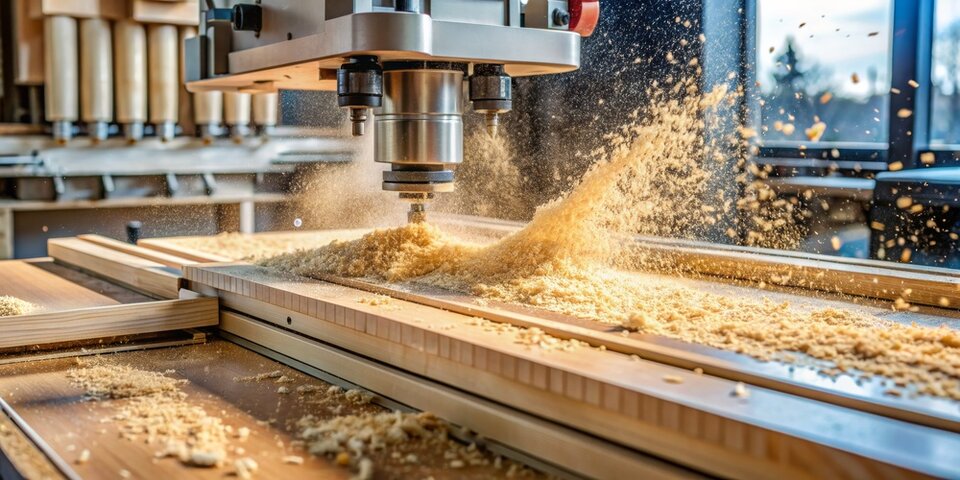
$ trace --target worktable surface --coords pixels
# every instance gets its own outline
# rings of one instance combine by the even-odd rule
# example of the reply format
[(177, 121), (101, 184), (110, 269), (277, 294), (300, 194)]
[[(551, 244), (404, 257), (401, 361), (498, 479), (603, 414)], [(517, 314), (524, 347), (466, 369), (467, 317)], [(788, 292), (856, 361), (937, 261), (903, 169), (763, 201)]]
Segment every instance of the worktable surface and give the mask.
[[(233, 445), (242, 447), (260, 465), (256, 478), (350, 478), (350, 470), (336, 465), (324, 458), (316, 458), (290, 445), (296, 438), (296, 421), (308, 413), (324, 419), (335, 415), (329, 409), (336, 408), (343, 414), (386, 411), (377, 405), (321, 404), (317, 402), (318, 395), (278, 394), (275, 381), (240, 381), (236, 379), (278, 370), (296, 381), (284, 384), (294, 391), (299, 385), (316, 385), (324, 392), (331, 384), (308, 376), (252, 351), (224, 340), (214, 340), (206, 344), (102, 355), (103, 360), (155, 372), (175, 371), (170, 377), (189, 380), (182, 388), (190, 404), (204, 408), (209, 415), (220, 417), (226, 425), (250, 428), (252, 434), (244, 441), (231, 440)], [(86, 401), (81, 388), (72, 385), (67, 373), (77, 366), (75, 358), (0, 365), (0, 395), (82, 478), (120, 478), (120, 470), (127, 470), (133, 478), (223, 478), (233, 471), (230, 465), (220, 469), (190, 468), (171, 458), (156, 459), (154, 454), (164, 446), (120, 438), (118, 427), (110, 419), (125, 400)], [(438, 465), (444, 465), (441, 451), (432, 456), (424, 451), (419, 465), (383, 466), (384, 462), (374, 456), (377, 471), (392, 476), (450, 478)], [(458, 471), (458, 478), (490, 476), (490, 467), (472, 467)], [(281, 458), (287, 455), (303, 456), (304, 465), (284, 464)], [(82, 465), (75, 462), (83, 449), (90, 449), (90, 460)]]

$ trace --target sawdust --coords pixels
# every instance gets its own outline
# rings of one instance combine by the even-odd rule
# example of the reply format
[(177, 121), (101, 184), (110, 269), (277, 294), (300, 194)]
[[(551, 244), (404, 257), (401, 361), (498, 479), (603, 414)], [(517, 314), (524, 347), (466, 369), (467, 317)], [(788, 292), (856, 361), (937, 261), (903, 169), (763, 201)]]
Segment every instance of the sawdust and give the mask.
[[(721, 87), (701, 96), (689, 81), (675, 84), (653, 114), (625, 128), (610, 140), (610, 148), (596, 155), (601, 158), (570, 193), (538, 209), (531, 222), (522, 230), (488, 246), (462, 242), (425, 223), (374, 232), (354, 241), (336, 241), (326, 246), (267, 259), (261, 264), (311, 278), (329, 274), (394, 282), (417, 282), (509, 302), (522, 303), (641, 331), (743, 353), (764, 360), (796, 361), (805, 356), (829, 363), (823, 371), (843, 371), (866, 375), (884, 375), (899, 384), (916, 384), (918, 392), (960, 399), (960, 351), (955, 330), (906, 326), (861, 313), (832, 309), (809, 310), (760, 298), (738, 298), (702, 292), (665, 277), (627, 273), (610, 267), (637, 264), (624, 247), (623, 235), (696, 236), (715, 226), (733, 205), (723, 192), (713, 195), (710, 171), (731, 166), (724, 154), (731, 139), (706, 136), (711, 120), (741, 92), (729, 93)], [(747, 229), (749, 243), (765, 244), (791, 230), (794, 206), (750, 178), (763, 177), (767, 171), (754, 167), (737, 177), (747, 193), (736, 205), (752, 214), (731, 229)], [(653, 270), (669, 267), (656, 258), (645, 258), (638, 267)]]
[(209, 414), (201, 407), (193, 405), (186, 401), (186, 394), (179, 388), (187, 381), (170, 378), (160, 373), (141, 370), (100, 360), (82, 363), (79, 368), (71, 370), (68, 375), (74, 385), (84, 389), (87, 399), (98, 401), (123, 399), (125, 401), (113, 404), (116, 411), (112, 416), (102, 419), (102, 423), (111, 423), (117, 426), (121, 437), (131, 441), (144, 441), (148, 444), (159, 446), (157, 458), (170, 457), (177, 458), (182, 464), (197, 467), (221, 467), (227, 463), (232, 428), (222, 422), (220, 418)]
[(524, 179), (516, 165), (514, 152), (508, 143), (506, 135), (492, 136), (484, 129), (477, 129), (464, 139), (464, 161), (456, 169), (456, 190), (452, 193), (441, 195), (429, 206), (433, 210), (468, 215), (473, 215), (509, 219), (527, 219), (533, 212), (534, 206), (529, 203)]
[(41, 308), (34, 304), (12, 296), (3, 295), (5, 296), (0, 296), (0, 317), (23, 315), (35, 312)]
[(311, 415), (303, 417), (296, 423), (309, 454), (333, 458), (336, 464), (352, 469), (355, 479), (370, 479), (376, 474), (372, 457), (395, 464), (420, 466), (425, 461), (436, 461), (440, 453), (443, 464), (434, 466), (456, 469), (492, 466), (498, 470), (505, 467), (506, 476), (534, 476), (534, 472), (512, 462), (504, 462), (473, 443), (465, 445), (450, 438), (448, 425), (430, 413), (407, 413), (396, 411), (390, 412), (340, 416), (328, 419), (320, 419)]

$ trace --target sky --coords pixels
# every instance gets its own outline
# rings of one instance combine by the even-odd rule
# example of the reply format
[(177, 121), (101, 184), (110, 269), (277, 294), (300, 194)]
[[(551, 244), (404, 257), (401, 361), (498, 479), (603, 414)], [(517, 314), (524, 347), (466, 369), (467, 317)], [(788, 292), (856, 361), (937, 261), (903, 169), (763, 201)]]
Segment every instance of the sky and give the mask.
[[(776, 71), (776, 59), (783, 53), (786, 39), (792, 36), (800, 56), (800, 65), (814, 61), (829, 71), (833, 94), (862, 99), (870, 94), (871, 86), (867, 80), (869, 68), (875, 68), (879, 75), (878, 81), (884, 89), (889, 88), (891, 29), (893, 0), (758, 0), (757, 43), (757, 62), (758, 78), (765, 92), (773, 85), (772, 72)], [(950, 3), (955, 12), (960, 14), (960, 0), (942, 0), (937, 3)], [(862, 80), (856, 84), (850, 78), (855, 72)], [(770, 46), (775, 48), (775, 53), (769, 53)], [(867, 36), (873, 32), (879, 32), (874, 36)]]

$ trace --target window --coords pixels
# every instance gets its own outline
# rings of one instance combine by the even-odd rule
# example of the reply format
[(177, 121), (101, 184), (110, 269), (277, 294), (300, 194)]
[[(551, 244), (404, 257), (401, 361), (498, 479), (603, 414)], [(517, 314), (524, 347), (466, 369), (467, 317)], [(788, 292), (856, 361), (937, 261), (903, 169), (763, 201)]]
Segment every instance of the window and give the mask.
[(819, 0), (794, 1), (774, 0), (757, 0), (756, 39), (756, 76), (761, 140), (764, 145), (809, 143), (813, 141), (822, 146), (849, 144), (885, 144), (888, 139), (888, 117), (891, 71), (891, 26), (894, 6), (892, 0), (859, 0), (855, 1)]
[(932, 84), (931, 99), (930, 134), (930, 144), (939, 146), (960, 144), (960, 0), (938, 0), (935, 9), (931, 80)]

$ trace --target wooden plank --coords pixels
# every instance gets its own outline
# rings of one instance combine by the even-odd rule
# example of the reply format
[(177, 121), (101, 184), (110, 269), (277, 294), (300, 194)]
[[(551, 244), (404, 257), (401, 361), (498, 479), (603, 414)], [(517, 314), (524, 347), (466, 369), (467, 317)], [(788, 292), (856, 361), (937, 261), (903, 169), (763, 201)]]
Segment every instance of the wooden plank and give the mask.
[(180, 257), (198, 263), (218, 263), (235, 261), (231, 258), (179, 245), (171, 241), (167, 238), (151, 238), (149, 239), (140, 239), (137, 244), (139, 246)]
[(48, 253), (57, 261), (77, 267), (120, 283), (136, 290), (162, 298), (177, 298), (180, 287), (180, 277), (178, 273), (170, 270), (165, 265), (75, 238), (48, 239)]
[(87, 234), (85, 235), (78, 235), (77, 238), (95, 244), (152, 261), (173, 268), (181, 269), (186, 265), (197, 263), (196, 261), (163, 252), (142, 247), (99, 235)]
[[(875, 260), (857, 259), (801, 252), (717, 244), (688, 240), (647, 237), (634, 237), (625, 239), (636, 252), (657, 257), (680, 270), (704, 275), (767, 283), (767, 284), (889, 300), (903, 298), (910, 303), (943, 307), (944, 301), (953, 306), (960, 306), (960, 273), (949, 269), (913, 265)], [(446, 214), (437, 216), (436, 222), (450, 231), (494, 238), (499, 238), (522, 228), (523, 223)], [(202, 263), (237, 261), (222, 254), (213, 254), (177, 246), (175, 240), (151, 239), (140, 242), (145, 247), (176, 254), (179, 249)], [(275, 241), (284, 238), (309, 240), (312, 232), (272, 232), (250, 236), (252, 243), (263, 237)], [(355, 231), (342, 231), (344, 235), (354, 235)], [(337, 231), (333, 231), (328, 238), (335, 239)]]
[(902, 298), (911, 303), (937, 306), (942, 304), (960, 306), (960, 277), (913, 268), (888, 268), (884, 266), (860, 265), (850, 262), (828, 262), (818, 258), (812, 258), (759, 255), (747, 255), (740, 251), (709, 248), (695, 248), (653, 244), (635, 246), (638, 252), (654, 255), (684, 271), (729, 278), (735, 278), (784, 286), (797, 287), (828, 292), (891, 300)]
[[(287, 276), (261, 268), (239, 265), (186, 266), (185, 275), (193, 289), (216, 289), (223, 306), (377, 360), (645, 452), (722, 476), (765, 478), (799, 478), (816, 471), (830, 476), (853, 477), (865, 470), (877, 476), (909, 475), (908, 471), (950, 476), (960, 474), (960, 465), (949, 462), (926, 447), (960, 448), (960, 437), (952, 433), (905, 423), (752, 386), (748, 402), (730, 396), (735, 382), (597, 349), (581, 349), (572, 354), (544, 351), (502, 339), (498, 333), (471, 324), (471, 317), (398, 300), (386, 309), (359, 303), (368, 294), (322, 282)], [(426, 338), (436, 338), (436, 344), (449, 344), (446, 357), (428, 352)], [(541, 371), (540, 375), (517, 376), (517, 365), (530, 365), (524, 370)], [(663, 382), (664, 376), (678, 376), (684, 381), (678, 384)], [(690, 422), (711, 428), (681, 428)], [(291, 306), (308, 304), (306, 313)], [(744, 435), (761, 440), (744, 441)]]
[(371, 361), (265, 324), (233, 312), (221, 312), (221, 330), (240, 337), (358, 385), (398, 402), (422, 411), (429, 411), (448, 421), (515, 449), (588, 478), (617, 478), (627, 472), (637, 478), (691, 478), (693, 474), (676, 466), (650, 458), (572, 430), (438, 384)]
[(158, 301), (132, 304), (85, 308), (64, 311), (4, 317), (0, 318), (0, 348), (9, 348), (84, 340), (105, 337), (114, 337), (192, 328), (213, 326), (218, 324), (218, 304), (216, 298), (199, 298), (195, 299)]
[(827, 378), (816, 380), (803, 376), (803, 380), (798, 379), (797, 370), (805, 370), (805, 366), (791, 366), (757, 361), (744, 356), (707, 347), (695, 346), (650, 335), (610, 333), (608, 326), (600, 325), (593, 326), (591, 322), (551, 312), (530, 313), (535, 308), (518, 308), (498, 302), (487, 302), (483, 305), (477, 304), (472, 297), (455, 293), (444, 294), (431, 290), (429, 295), (353, 279), (331, 276), (322, 276), (321, 280), (444, 310), (527, 328), (535, 327), (558, 338), (581, 340), (592, 345), (603, 345), (606, 349), (689, 370), (699, 368), (708, 374), (766, 388), (915, 423), (960, 433), (960, 412), (956, 411), (957, 403), (948, 399), (930, 398), (920, 400), (907, 397), (894, 397), (884, 394), (888, 388), (879, 377), (875, 382), (863, 381), (858, 388), (839, 388)]

